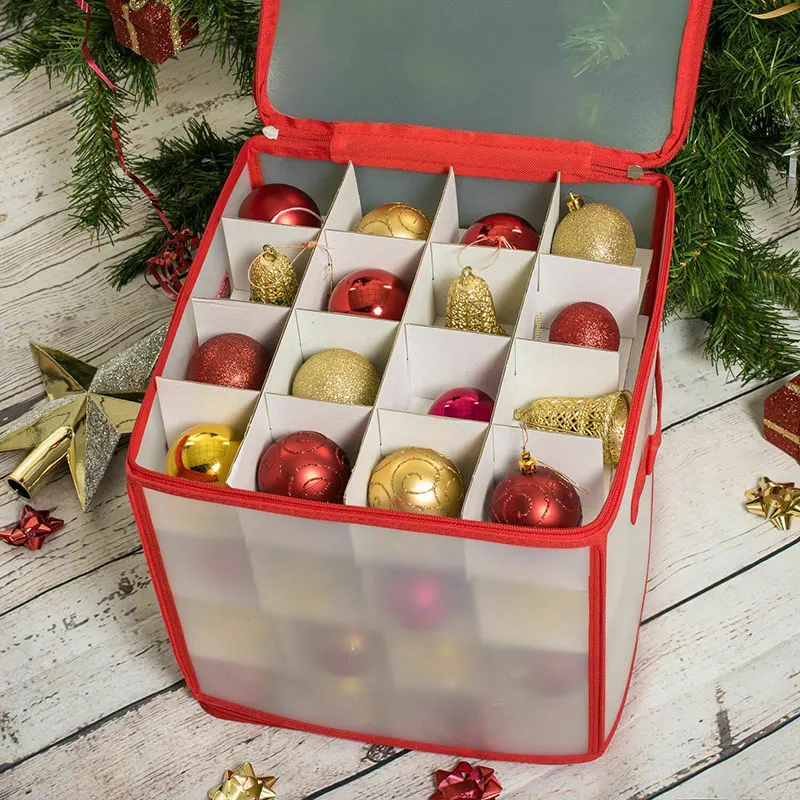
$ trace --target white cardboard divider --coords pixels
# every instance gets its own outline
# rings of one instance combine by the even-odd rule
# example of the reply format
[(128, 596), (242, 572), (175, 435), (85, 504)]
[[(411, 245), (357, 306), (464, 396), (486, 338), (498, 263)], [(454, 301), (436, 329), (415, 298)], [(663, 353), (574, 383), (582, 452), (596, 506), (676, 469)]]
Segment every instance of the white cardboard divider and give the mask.
[(638, 319), (636, 338), (631, 342), (631, 347), (625, 367), (620, 388), (633, 391), (634, 386), (639, 369), (643, 350), (644, 342), (649, 326), (649, 319), (641, 315)]
[(459, 214), (455, 174), (452, 168), (450, 168), (438, 209), (432, 224), (429, 238), (429, 242), (448, 243), (455, 243), (459, 241), (461, 233), (459, 226)]
[(291, 394), (291, 387), (295, 374), (304, 361), (317, 352), (332, 348), (343, 348), (358, 352), (370, 361), (382, 377), (399, 326), (397, 322), (343, 314), (330, 314), (326, 312), (296, 309), (291, 315), (272, 363), (265, 386), (265, 391), (276, 394)]
[(247, 166), (243, 164), (241, 172), (224, 208), (223, 215), (229, 217), (236, 217), (243, 201), (253, 188), (250, 181), (250, 175)]
[(541, 253), (549, 254), (551, 251), (552, 242), (554, 234), (559, 222), (560, 214), (560, 186), (561, 176), (558, 172), (553, 188), (553, 190), (542, 230), (539, 249)]
[(165, 434), (160, 395), (156, 393), (148, 416), (136, 461), (139, 466), (158, 472), (163, 472), (165, 467), (165, 460), (168, 449)]
[(495, 406), (493, 422), (506, 425), (519, 425), (514, 419), (514, 410), (529, 405), (535, 399), (556, 396), (585, 397), (599, 396), (618, 389), (619, 375), (619, 356), (616, 352), (545, 342), (516, 339)]
[(336, 193), (329, 212), (325, 219), (324, 230), (330, 230), (347, 231), (354, 230), (363, 215), (362, 210), (355, 171), (352, 162), (348, 162), (346, 170)]
[(294, 265), (298, 278), (302, 278), (310, 254), (303, 251), (302, 244), (319, 239), (320, 229), (301, 226), (288, 225), (244, 219), (225, 217), (222, 221), (231, 275), (231, 298), (237, 300), (249, 300), (250, 284), (248, 278), (248, 270), (251, 263), (263, 250), (264, 245), (271, 245), (285, 253), (291, 259), (296, 259)]
[(186, 306), (180, 321), (179, 326), (168, 353), (163, 372), (163, 377), (178, 379), (183, 379), (189, 359), (199, 346), (196, 322), (194, 312), (194, 299)]
[(290, 313), (290, 308), (256, 303), (227, 300), (208, 299), (192, 301), (197, 332), (198, 343), (202, 344), (212, 337), (225, 333), (236, 332), (252, 337), (274, 354)]
[(367, 427), (345, 496), (345, 503), (351, 505), (366, 506), (367, 488), (372, 471), (381, 459), (401, 448), (419, 446), (435, 450), (451, 459), (458, 466), (466, 489), (469, 485), (489, 424), (432, 416), (425, 416), (378, 408)]
[(393, 273), (402, 280), (410, 292), (425, 245), (420, 241), (382, 237), (341, 231), (327, 230), (323, 232), (325, 246), (329, 249), (333, 275), (331, 276), (329, 266), (329, 253), (315, 247), (298, 293), (296, 307), (303, 309), (327, 311), (331, 288), (352, 272), (366, 268), (377, 268)]
[(230, 267), (223, 230), (218, 226), (212, 238), (203, 263), (201, 272), (191, 290), (192, 297), (216, 297), (223, 280), (230, 271)]
[(406, 324), (397, 340), (387, 368), (377, 402), (378, 407), (389, 409), (427, 414), (433, 401), (443, 392), (459, 387), (476, 387), (496, 399), (500, 386), (500, 382), (512, 340), (497, 336), (488, 336), (457, 330)]

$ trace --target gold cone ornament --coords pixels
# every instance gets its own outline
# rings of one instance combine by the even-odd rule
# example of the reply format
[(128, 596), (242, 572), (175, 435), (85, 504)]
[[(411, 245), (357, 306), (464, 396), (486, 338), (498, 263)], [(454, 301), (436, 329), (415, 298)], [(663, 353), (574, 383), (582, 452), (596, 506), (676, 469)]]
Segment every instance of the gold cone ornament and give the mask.
[(445, 327), (474, 332), (505, 336), (509, 336), (498, 321), (491, 292), (486, 281), (473, 273), (472, 267), (467, 266), (462, 269), (460, 276), (451, 282), (447, 295), (445, 314)]
[(23, 498), (29, 499), (55, 469), (66, 459), (82, 509), (88, 508), (121, 438), (131, 432), (149, 379), (160, 352), (166, 333), (164, 326), (100, 366), (95, 367), (58, 350), (32, 343), (31, 347), (45, 386), (47, 401), (0, 430), (0, 451), (30, 449), (29, 453), (8, 477), (9, 486)]
[(297, 294), (298, 288), (298, 280), (291, 260), (286, 255), (270, 245), (263, 245), (263, 252), (252, 261), (248, 270), (248, 278), (250, 285), (250, 301), (265, 304), (281, 306), (291, 306)]
[(569, 433), (601, 439), (603, 443), (604, 463), (613, 467), (618, 466), (628, 418), (631, 396), (628, 391), (617, 391), (598, 397), (590, 398), (552, 397), (535, 400), (528, 407), (514, 411), (514, 418), (522, 422), (528, 427), (541, 430)]
[(626, 266), (633, 266), (636, 252), (636, 240), (631, 224), (619, 210), (605, 203), (595, 202), (586, 203), (581, 195), (570, 193), (568, 204), (569, 212), (560, 223), (555, 232), (551, 249), (552, 254)]

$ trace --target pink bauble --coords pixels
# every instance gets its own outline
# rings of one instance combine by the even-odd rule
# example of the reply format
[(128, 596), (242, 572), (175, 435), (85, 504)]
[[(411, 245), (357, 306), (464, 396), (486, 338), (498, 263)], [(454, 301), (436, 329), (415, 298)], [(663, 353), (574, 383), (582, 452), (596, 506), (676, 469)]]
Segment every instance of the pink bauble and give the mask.
[(386, 574), (381, 581), (380, 590), (385, 611), (396, 624), (407, 630), (433, 630), (441, 626), (453, 610), (453, 599), (446, 579), (440, 574), (423, 570), (404, 570)]
[(243, 334), (235, 333), (227, 333), (212, 337), (202, 344), (190, 359), (185, 376), (186, 380), (242, 389), (258, 390), (262, 388), (271, 359), (268, 351), (256, 340)]
[(509, 213), (494, 213), (483, 217), (469, 227), (462, 238), (461, 243), (495, 247), (499, 246), (512, 249), (529, 250), (533, 251), (538, 248), (540, 239), (539, 235), (532, 225), (523, 218), (517, 215)]
[(405, 283), (393, 273), (378, 268), (366, 268), (350, 273), (338, 283), (331, 294), (327, 310), (332, 312), (353, 314), (397, 321), (401, 319), (408, 297), (408, 289)]
[(576, 302), (565, 307), (555, 318), (550, 326), (549, 341), (618, 352), (620, 345), (620, 331), (614, 316), (602, 305), (592, 302)]
[(243, 201), (239, 210), (238, 217), (287, 225), (297, 225), (318, 228), (321, 224), (320, 210), (314, 200), (302, 190), (287, 184), (271, 183), (254, 188)]
[(459, 387), (442, 393), (433, 403), (428, 414), (433, 415), (478, 421), (483, 422), (488, 422), (491, 416), (494, 404), (494, 400), (486, 393), (476, 388), (470, 387)]

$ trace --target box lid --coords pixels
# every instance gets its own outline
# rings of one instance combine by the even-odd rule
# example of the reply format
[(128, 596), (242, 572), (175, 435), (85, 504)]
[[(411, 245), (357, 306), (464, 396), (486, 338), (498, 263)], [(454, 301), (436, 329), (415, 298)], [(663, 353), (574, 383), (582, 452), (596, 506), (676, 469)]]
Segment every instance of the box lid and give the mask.
[(331, 159), (430, 170), (451, 165), (469, 174), (521, 177), (558, 169), (578, 175), (613, 177), (666, 163), (682, 145), (690, 123), (711, 0), (516, 0), (405, 0), (401, 3), (334, 0), (264, 0), (254, 89), (259, 112), (274, 136), (305, 142), (318, 156), (323, 142)]

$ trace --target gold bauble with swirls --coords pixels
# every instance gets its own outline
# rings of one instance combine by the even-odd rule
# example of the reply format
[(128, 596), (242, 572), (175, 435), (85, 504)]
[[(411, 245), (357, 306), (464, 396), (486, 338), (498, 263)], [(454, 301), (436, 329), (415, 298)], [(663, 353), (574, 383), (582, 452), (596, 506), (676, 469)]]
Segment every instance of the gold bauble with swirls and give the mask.
[(422, 447), (408, 447), (397, 450), (381, 460), (372, 472), (367, 491), (367, 503), (369, 507), (438, 516), (459, 517), (465, 494), (464, 484), (458, 468), (450, 459), (433, 449)]
[(631, 224), (619, 210), (605, 203), (595, 202), (586, 203), (580, 195), (571, 194), (568, 202), (569, 212), (561, 222), (555, 232), (551, 249), (551, 254), (625, 266), (633, 266), (636, 253), (636, 240)]
[(240, 443), (238, 434), (229, 426), (215, 423), (203, 423), (188, 428), (176, 438), (169, 449), (166, 460), (166, 473), (171, 476), (218, 486), (224, 486)]
[(356, 232), (361, 233), (381, 236), (417, 240), (426, 240), (430, 232), (431, 222), (422, 211), (404, 203), (394, 202), (381, 205), (364, 215), (356, 228)]
[(376, 369), (363, 355), (343, 348), (333, 348), (318, 352), (306, 360), (295, 375), (292, 386), (292, 395), (303, 398), (338, 403), (370, 406), (374, 404), (380, 383), (380, 378)]

